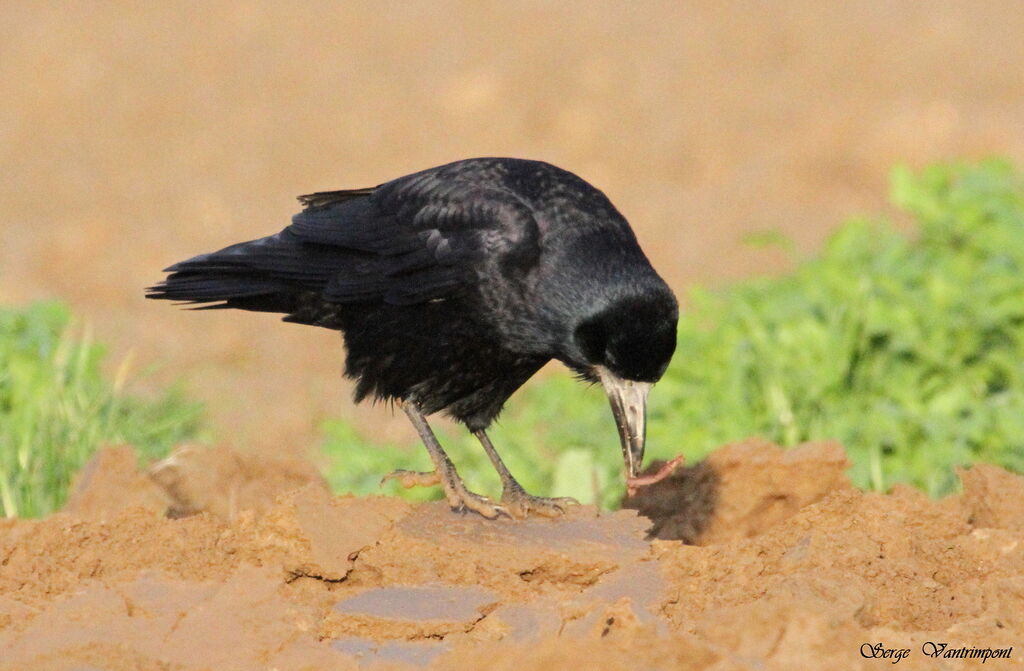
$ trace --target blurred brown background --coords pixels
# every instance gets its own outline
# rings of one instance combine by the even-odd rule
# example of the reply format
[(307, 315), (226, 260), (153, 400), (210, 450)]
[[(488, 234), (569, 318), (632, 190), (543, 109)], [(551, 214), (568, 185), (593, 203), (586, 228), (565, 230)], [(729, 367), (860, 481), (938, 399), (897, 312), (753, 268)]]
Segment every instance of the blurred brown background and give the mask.
[(612, 2), (110, 3), (24, 3), (0, 2), (0, 303), (60, 296), (112, 346), (114, 362), (134, 351), (138, 367), (158, 366), (143, 384), (156, 385), (182, 375), (192, 394), (209, 403), (218, 436), (238, 444), (311, 447), (322, 418), (342, 412), (385, 437), (413, 435), (381, 408), (352, 408), (340, 376), (342, 356), (337, 333), (277, 323), (275, 316), (236, 312), (191, 314), (142, 299), (142, 287), (161, 279), (161, 268), (191, 255), (275, 232), (287, 224), (301, 192), (372, 185), (421, 168), (468, 156), (507, 155), (544, 159), (573, 170), (603, 189), (632, 222), (655, 265), (678, 288), (780, 269), (786, 262), (779, 251), (757, 251), (741, 243), (745, 231), (782, 230), (809, 252), (847, 215), (883, 211), (890, 165), (990, 154), (1024, 158), (1024, 4), (1016, 0), (977, 2)]

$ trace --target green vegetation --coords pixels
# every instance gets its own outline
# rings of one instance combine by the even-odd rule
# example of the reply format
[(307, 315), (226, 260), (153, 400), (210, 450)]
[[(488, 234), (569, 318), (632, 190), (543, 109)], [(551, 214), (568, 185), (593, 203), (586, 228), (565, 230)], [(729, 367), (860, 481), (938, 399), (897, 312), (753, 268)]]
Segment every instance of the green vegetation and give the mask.
[(37, 303), (25, 309), (0, 309), (0, 512), (5, 516), (39, 516), (58, 508), (65, 499), (71, 478), (98, 447), (108, 443), (132, 443), (146, 457), (162, 456), (175, 443), (195, 436), (201, 409), (174, 391), (152, 401), (127, 396), (122, 392), (126, 370), (123, 365), (111, 383), (100, 373), (104, 350), (86, 335), (77, 338), (69, 327), (69, 311), (59, 303)]
[[(1024, 472), (1024, 179), (1002, 161), (931, 167), (917, 175), (903, 167), (893, 171), (892, 201), (914, 221), (915, 229), (908, 236), (881, 222), (851, 221), (838, 230), (820, 253), (783, 277), (749, 279), (723, 291), (691, 290), (679, 327), (679, 347), (670, 369), (651, 395), (648, 458), (666, 458), (683, 451), (691, 462), (723, 443), (758, 434), (786, 446), (822, 438), (842, 441), (854, 463), (851, 475), (859, 486), (882, 490), (897, 482), (910, 482), (937, 496), (955, 487), (952, 467), (981, 460)], [(512, 470), (529, 490), (613, 505), (621, 495), (621, 459), (613, 423), (601, 389), (586, 389), (564, 373), (542, 376), (514, 397), (492, 436)], [(378, 475), (395, 468), (427, 468), (427, 458), (419, 446), (381, 448), (340, 421), (326, 424), (326, 450), (338, 463), (329, 476), (338, 491), (376, 492)], [(470, 485), (495, 493), (498, 481), (479, 446), (460, 430), (440, 436)]]

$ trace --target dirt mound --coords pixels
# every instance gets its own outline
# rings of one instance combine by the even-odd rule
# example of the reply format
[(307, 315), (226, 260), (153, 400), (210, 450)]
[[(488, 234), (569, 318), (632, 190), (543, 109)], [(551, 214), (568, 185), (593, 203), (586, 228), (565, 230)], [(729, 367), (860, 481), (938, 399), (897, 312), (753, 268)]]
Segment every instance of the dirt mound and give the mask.
[(176, 449), (166, 458), (155, 463), (143, 472), (139, 470), (137, 454), (128, 446), (111, 447), (100, 451), (82, 470), (75, 479), (65, 512), (87, 519), (110, 519), (129, 509), (140, 508), (176, 518), (204, 512), (229, 522), (244, 510), (262, 514), (276, 504), (276, 496), (309, 484), (327, 491), (327, 484), (311, 464), (292, 457), (273, 455), (244, 455), (228, 448), (185, 445)]
[[(650, 537), (702, 545), (755, 535), (833, 492), (852, 487), (844, 472), (850, 465), (841, 446), (835, 443), (812, 443), (785, 450), (763, 440), (751, 439), (744, 442), (724, 446), (696, 465), (679, 468), (668, 478), (640, 490), (623, 501), (623, 507), (636, 510), (653, 522), (649, 532)], [(644, 473), (657, 472), (665, 462), (654, 461)]]
[[(299, 465), (257, 463), (225, 451), (188, 451), (142, 475), (128, 449), (103, 453), (85, 472), (67, 510), (43, 520), (0, 521), (0, 669), (277, 669), (434, 668), (545, 669), (573, 667), (610, 669), (747, 668), (871, 668), (901, 658), (900, 669), (982, 664), (983, 650), (1021, 662), (1024, 626), (1024, 479), (983, 465), (961, 472), (964, 493), (935, 502), (905, 487), (886, 495), (858, 492), (844, 478), (845, 457), (835, 444), (810, 444), (788, 451), (755, 441), (723, 448), (704, 463), (672, 476), (677, 490), (656, 492), (637, 506), (664, 510), (653, 530), (689, 534), (700, 545), (646, 539), (652, 524), (631, 510), (607, 514), (579, 507), (560, 520), (492, 521), (452, 513), (441, 503), (413, 505), (390, 497), (333, 497), (311, 471)], [(700, 519), (688, 524), (671, 506), (674, 499)], [(997, 656), (985, 668), (1008, 664)]]

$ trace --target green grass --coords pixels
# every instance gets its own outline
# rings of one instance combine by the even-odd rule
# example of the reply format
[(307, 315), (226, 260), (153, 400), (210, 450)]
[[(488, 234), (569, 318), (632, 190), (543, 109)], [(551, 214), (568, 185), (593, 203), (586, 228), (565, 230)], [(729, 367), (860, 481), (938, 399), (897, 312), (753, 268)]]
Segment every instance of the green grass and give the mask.
[(87, 335), (74, 333), (67, 309), (59, 303), (43, 302), (21, 309), (0, 309), (0, 512), (5, 516), (41, 516), (62, 506), (72, 476), (101, 445), (113, 443), (132, 443), (145, 458), (161, 457), (174, 443), (195, 437), (202, 409), (173, 390), (152, 401), (124, 394), (126, 366), (122, 366), (111, 382), (100, 371), (105, 351)]
[[(1003, 161), (934, 166), (916, 174), (903, 167), (893, 171), (891, 201), (911, 217), (916, 229), (905, 235), (882, 221), (852, 220), (840, 228), (819, 253), (783, 277), (749, 279), (721, 291), (692, 288), (679, 325), (679, 346), (669, 371), (650, 396), (648, 459), (684, 453), (692, 462), (723, 443), (758, 434), (784, 445), (833, 438), (843, 442), (854, 464), (850, 475), (859, 486), (883, 491), (896, 482), (911, 483), (936, 496), (955, 488), (953, 466), (983, 461), (1024, 472), (1024, 178)], [(614, 427), (601, 389), (586, 389), (565, 373), (533, 381), (513, 398), (492, 436), (512, 470), (528, 489), (612, 506), (621, 495), (621, 459)], [(426, 456), (418, 446), (381, 446), (339, 420), (325, 424), (325, 449), (335, 463), (328, 475), (337, 491), (376, 492), (378, 475), (394, 468), (427, 468)], [(484, 454), (472, 438), (460, 432), (441, 437), (470, 485), (496, 493), (497, 481)], [(761, 242), (778, 242), (778, 236), (764, 235)]]

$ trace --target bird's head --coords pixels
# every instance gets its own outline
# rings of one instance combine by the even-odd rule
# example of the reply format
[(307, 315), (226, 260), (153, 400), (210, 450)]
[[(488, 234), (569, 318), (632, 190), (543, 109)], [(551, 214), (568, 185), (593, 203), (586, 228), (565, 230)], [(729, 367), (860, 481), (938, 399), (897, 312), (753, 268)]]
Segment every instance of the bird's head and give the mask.
[(598, 311), (581, 319), (573, 332), (571, 344), (565, 362), (585, 379), (594, 382), (600, 381), (607, 393), (619, 433), (627, 478), (637, 477), (641, 467), (645, 448), (647, 395), (652, 385), (662, 377), (675, 350), (678, 307), (673, 294), (665, 287), (663, 291), (649, 292), (642, 296), (631, 296), (612, 301)]

